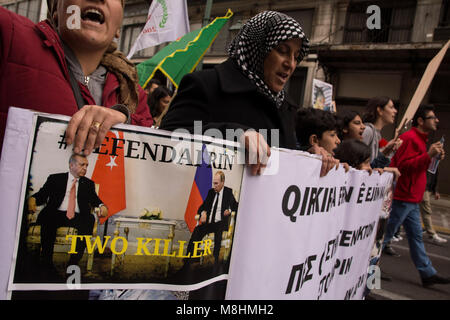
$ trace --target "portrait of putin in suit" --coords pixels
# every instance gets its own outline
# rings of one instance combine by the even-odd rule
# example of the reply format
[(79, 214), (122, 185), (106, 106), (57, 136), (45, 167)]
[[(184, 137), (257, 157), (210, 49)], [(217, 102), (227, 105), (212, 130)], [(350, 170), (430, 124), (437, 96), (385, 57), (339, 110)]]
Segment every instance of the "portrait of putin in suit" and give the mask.
[(213, 186), (209, 191), (204, 201), (197, 212), (200, 216), (198, 224), (193, 231), (187, 249), (187, 253), (192, 255), (194, 247), (194, 241), (201, 241), (204, 236), (210, 233), (214, 232), (214, 249), (213, 253), (216, 264), (218, 261), (222, 238), (222, 232), (228, 230), (229, 220), (232, 211), (237, 211), (238, 205), (231, 188), (225, 186), (225, 174), (221, 171), (217, 171), (213, 178)]
[[(53, 267), (53, 250), (57, 228), (64, 226), (73, 227), (77, 229), (79, 235), (92, 235), (95, 218), (91, 213), (91, 209), (99, 207), (96, 214), (100, 217), (107, 217), (108, 209), (99, 198), (95, 190), (95, 183), (91, 180), (85, 177), (87, 171), (88, 163), (86, 156), (77, 154), (72, 154), (69, 160), (69, 172), (53, 174), (49, 175), (45, 183), (38, 192), (32, 195), (28, 201), (28, 208), (31, 213), (36, 212), (36, 206), (46, 205), (38, 214), (37, 224), (41, 225), (41, 256), (44, 266)], [(76, 264), (81, 260), (86, 246), (84, 240), (78, 240), (76, 246), (77, 253), (70, 256), (69, 265)]]

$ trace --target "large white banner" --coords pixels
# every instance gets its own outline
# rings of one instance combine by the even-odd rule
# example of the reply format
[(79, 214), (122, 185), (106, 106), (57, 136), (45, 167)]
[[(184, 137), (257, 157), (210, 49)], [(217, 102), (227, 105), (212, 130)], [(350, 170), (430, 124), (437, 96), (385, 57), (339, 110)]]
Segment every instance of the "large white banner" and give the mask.
[(127, 58), (131, 59), (135, 52), (153, 46), (166, 42), (174, 41), (185, 34), (189, 32), (189, 21), (186, 0), (154, 0), (150, 6), (146, 23), (129, 52)]
[(362, 299), (366, 285), (367, 271), (384, 197), (388, 196), (393, 175), (387, 173), (380, 176), (377, 172), (370, 175), (366, 172), (352, 169), (347, 174), (343, 168), (329, 172), (327, 176), (319, 178), (321, 161), (308, 154), (298, 152), (281, 150), (279, 154), (279, 170), (277, 175), (265, 175), (257, 177), (244, 174), (240, 207), (227, 290), (227, 299)]

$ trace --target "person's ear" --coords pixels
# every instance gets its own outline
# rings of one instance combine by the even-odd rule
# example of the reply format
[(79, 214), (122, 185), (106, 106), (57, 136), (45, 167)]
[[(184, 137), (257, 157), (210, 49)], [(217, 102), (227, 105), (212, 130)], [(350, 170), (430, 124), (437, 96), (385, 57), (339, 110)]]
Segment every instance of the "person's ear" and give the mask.
[(378, 106), (377, 109), (377, 116), (381, 116), (383, 111), (383, 107)]
[(115, 36), (114, 37), (118, 39), (120, 38), (120, 30), (119, 28), (116, 32)]
[(314, 146), (312, 145), (317, 145), (319, 144), (319, 140), (316, 134), (312, 134), (309, 138), (309, 145)]
[(348, 133), (348, 129), (345, 128), (341, 131), (343, 131), (343, 133), (347, 134)]
[(424, 123), (424, 119), (422, 117), (418, 117), (417, 120), (418, 127), (419, 126), (421, 126), (422, 127)]

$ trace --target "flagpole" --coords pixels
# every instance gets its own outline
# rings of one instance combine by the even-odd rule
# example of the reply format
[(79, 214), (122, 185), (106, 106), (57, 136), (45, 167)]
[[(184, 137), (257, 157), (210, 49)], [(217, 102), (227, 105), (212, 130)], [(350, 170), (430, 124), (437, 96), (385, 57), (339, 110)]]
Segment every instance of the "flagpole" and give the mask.
[(205, 12), (203, 20), (202, 27), (203, 27), (209, 24), (210, 14), (211, 16), (211, 10), (213, 2), (213, 0), (207, 0), (206, 6), (205, 8)]
[[(206, 3), (205, 12), (202, 24), (202, 27), (204, 27), (209, 24), (210, 16), (211, 16), (211, 12), (213, 1), (214, 0), (207, 0)], [(203, 69), (203, 61), (204, 60), (200, 61), (197, 67), (197, 71), (199, 71)]]

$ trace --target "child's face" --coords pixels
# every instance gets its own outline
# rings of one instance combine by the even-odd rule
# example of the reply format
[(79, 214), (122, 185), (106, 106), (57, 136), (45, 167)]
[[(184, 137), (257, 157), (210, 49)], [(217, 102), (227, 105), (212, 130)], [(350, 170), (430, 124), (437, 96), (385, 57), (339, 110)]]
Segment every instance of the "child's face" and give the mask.
[(364, 162), (359, 165), (357, 169), (362, 170), (371, 170), (370, 162), (370, 158), (369, 158), (364, 161)]
[(359, 115), (356, 115), (355, 118), (350, 121), (348, 125), (348, 133), (346, 134), (346, 138), (353, 139), (358, 139), (358, 140), (362, 141), (363, 137), (363, 133), (365, 129), (365, 126), (362, 120)]
[(323, 133), (321, 139), (319, 139), (319, 146), (322, 147), (330, 153), (330, 154), (334, 155), (334, 151), (340, 143), (340, 140), (337, 135), (336, 130), (328, 130), (324, 132)]

